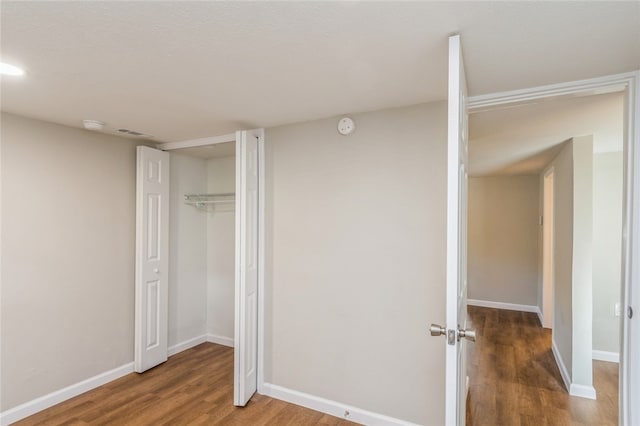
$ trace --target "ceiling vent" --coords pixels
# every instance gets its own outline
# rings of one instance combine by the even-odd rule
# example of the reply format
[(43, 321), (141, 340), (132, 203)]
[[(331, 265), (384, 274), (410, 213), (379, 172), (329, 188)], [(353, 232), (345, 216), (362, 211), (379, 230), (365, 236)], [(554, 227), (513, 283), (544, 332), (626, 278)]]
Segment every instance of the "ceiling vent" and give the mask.
[(131, 136), (138, 137), (151, 138), (154, 136), (149, 135), (139, 132), (128, 129), (121, 128), (117, 130), (120, 133), (126, 134)]

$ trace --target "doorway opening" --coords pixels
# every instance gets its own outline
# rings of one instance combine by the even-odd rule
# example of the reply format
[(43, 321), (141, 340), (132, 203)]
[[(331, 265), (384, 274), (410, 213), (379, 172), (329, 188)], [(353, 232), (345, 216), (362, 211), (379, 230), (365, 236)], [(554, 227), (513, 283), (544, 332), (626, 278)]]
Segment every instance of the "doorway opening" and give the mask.
[[(219, 144), (199, 147), (170, 150), (171, 163), (170, 242), (171, 276), (170, 313), (174, 313), (177, 322), (189, 307), (185, 305), (187, 297), (198, 295), (199, 310), (204, 311), (207, 340), (213, 343), (233, 347), (235, 315), (235, 229), (236, 221), (235, 214), (236, 158), (234, 141)], [(199, 283), (197, 288), (192, 284), (196, 279)], [(179, 329), (181, 324), (172, 324)]]
[[(154, 359), (148, 359), (146, 350), (136, 353), (137, 371), (142, 372), (166, 360), (168, 356), (207, 342), (233, 347), (234, 406), (244, 406), (256, 391), (261, 367), (261, 319), (260, 315), (262, 250), (260, 234), (262, 230), (263, 183), (261, 173), (263, 130), (258, 129), (212, 138), (159, 145), (157, 149), (138, 147), (138, 236), (136, 270), (145, 272), (143, 259), (148, 257), (148, 246), (158, 247), (166, 264), (161, 268), (149, 269), (156, 287), (164, 289), (155, 293), (153, 305), (161, 307), (150, 312), (144, 298), (136, 298), (136, 346), (143, 348), (152, 348), (147, 343), (149, 335), (158, 336), (153, 346)], [(149, 177), (156, 175), (164, 186), (153, 189), (154, 204), (146, 203)], [(136, 282), (136, 291), (146, 288), (143, 274)], [(147, 234), (155, 236), (150, 246), (145, 238)], [(163, 232), (148, 232), (157, 228)], [(150, 162), (145, 158), (157, 158)]]
[[(499, 300), (498, 304), (483, 303), (493, 311), (482, 311), (482, 307), (470, 307), (470, 315), (484, 340), (494, 338), (493, 350), (506, 350), (501, 358), (509, 361), (510, 365), (496, 366), (496, 377), (512, 375), (518, 386), (508, 391), (511, 396), (526, 391), (519, 385), (529, 383), (531, 388), (549, 389), (549, 379), (545, 382), (543, 375), (554, 369), (553, 380), (557, 392), (553, 398), (569, 400), (578, 396), (595, 399), (597, 390), (598, 401), (581, 401), (580, 405), (589, 406), (603, 424), (617, 423), (619, 406), (601, 400), (617, 401), (624, 396), (617, 391), (619, 365), (603, 367), (596, 355), (599, 338), (595, 314), (601, 304), (606, 304), (612, 326), (607, 333), (617, 337), (621, 331), (620, 318), (615, 317), (614, 305), (623, 301), (619, 292), (614, 300), (596, 296), (596, 290), (605, 280), (596, 276), (597, 252), (596, 212), (603, 202), (599, 199), (595, 181), (600, 157), (613, 156), (619, 159), (618, 180), (606, 182), (617, 187), (607, 190), (620, 195), (619, 203), (607, 202), (621, 222), (624, 215), (622, 196), (623, 178), (622, 172), (624, 141), (624, 94), (618, 91), (603, 94), (557, 99), (539, 103), (522, 103), (499, 110), (486, 111), (488, 119), (483, 123), (474, 122), (481, 114), (472, 117), (470, 128), (470, 167), (477, 177), (479, 167), (485, 176), (515, 182), (515, 175), (531, 174), (539, 177), (539, 200), (539, 216), (534, 218), (539, 229), (539, 239), (532, 244), (540, 246), (538, 280), (533, 280), (536, 297), (530, 301)], [(622, 227), (611, 223), (597, 226), (618, 237), (618, 242), (607, 243), (607, 251), (618, 256), (616, 261), (607, 263), (618, 268), (607, 275), (606, 284), (611, 289), (623, 288), (622, 260), (623, 256)], [(499, 282), (501, 267), (521, 269), (521, 277), (527, 276), (522, 263), (513, 262), (508, 256), (495, 260), (493, 274), (488, 276), (491, 283)], [(480, 360), (471, 360), (471, 370), (480, 376), (471, 377), (471, 395), (478, 394), (478, 377), (481, 383), (491, 377), (481, 376), (488, 370), (480, 354)], [(498, 297), (529, 292), (532, 288), (512, 289), (523, 283), (510, 279), (511, 285), (493, 295)], [(495, 214), (505, 214), (507, 200), (491, 203)], [(469, 290), (471, 295), (477, 294), (478, 277), (472, 275), (470, 269)], [(527, 345), (527, 339), (546, 345), (545, 351), (538, 353)], [(530, 416), (544, 416), (550, 407), (539, 406)], [(616, 121), (612, 127), (602, 121), (603, 110)], [(528, 393), (519, 400), (545, 400)], [(493, 418), (493, 423), (513, 422), (506, 418)], [(490, 165), (501, 154), (505, 163)], [(486, 152), (478, 154), (478, 144), (485, 144)], [(477, 343), (472, 358), (482, 351)], [(476, 420), (487, 418), (476, 412)], [(470, 266), (475, 263), (470, 252)], [(474, 401), (469, 404), (473, 414)], [(510, 354), (505, 345), (512, 347)], [(527, 353), (536, 355), (527, 358)]]

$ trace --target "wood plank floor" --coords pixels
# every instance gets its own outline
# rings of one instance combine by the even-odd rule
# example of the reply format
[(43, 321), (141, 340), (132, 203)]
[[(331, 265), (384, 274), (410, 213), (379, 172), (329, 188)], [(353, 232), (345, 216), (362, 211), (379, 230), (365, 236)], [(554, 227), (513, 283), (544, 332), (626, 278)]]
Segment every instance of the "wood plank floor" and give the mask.
[(245, 408), (233, 407), (233, 349), (210, 343), (204, 343), (172, 357), (165, 363), (142, 374), (133, 373), (43, 411), (16, 423), (16, 425), (318, 425), (351, 425), (354, 423), (278, 400), (256, 394)]
[(594, 361), (594, 384), (597, 394), (597, 401), (568, 396), (551, 350), (551, 331), (541, 328), (537, 314), (468, 306), (470, 327), (475, 328), (478, 336), (477, 342), (470, 345), (468, 368), (470, 385), (467, 407), (467, 425), (476, 426), (493, 425), (533, 425), (537, 426), (552, 425), (618, 425), (618, 364)]

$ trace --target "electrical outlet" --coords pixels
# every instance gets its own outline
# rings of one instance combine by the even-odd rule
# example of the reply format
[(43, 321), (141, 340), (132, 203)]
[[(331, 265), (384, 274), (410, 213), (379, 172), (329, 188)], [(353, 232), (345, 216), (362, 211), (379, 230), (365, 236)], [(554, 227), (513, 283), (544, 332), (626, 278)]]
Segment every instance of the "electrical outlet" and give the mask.
[(614, 316), (616, 317), (620, 317), (621, 313), (621, 305), (620, 303), (616, 303), (614, 306)]

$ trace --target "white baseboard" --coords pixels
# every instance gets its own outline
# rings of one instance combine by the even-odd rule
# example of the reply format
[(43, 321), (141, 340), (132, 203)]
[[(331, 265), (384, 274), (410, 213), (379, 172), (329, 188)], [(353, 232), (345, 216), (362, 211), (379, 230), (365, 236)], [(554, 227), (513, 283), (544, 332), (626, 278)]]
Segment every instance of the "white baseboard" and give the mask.
[(572, 384), (570, 390), (570, 395), (589, 399), (596, 400), (596, 391), (593, 386), (589, 386), (574, 384)]
[(0, 424), (4, 426), (18, 421), (45, 409), (69, 399), (112, 381), (133, 372), (134, 370), (134, 363), (129, 363), (124, 365), (53, 392), (20, 405), (0, 413)]
[(561, 357), (558, 349), (556, 345), (555, 340), (552, 339), (552, 352), (553, 354), (561, 374), (564, 383), (569, 394), (573, 396), (591, 399), (596, 399), (596, 392), (594, 387), (592, 386), (581, 385), (572, 383), (567, 369)]
[(207, 341), (209, 342), (218, 344), (230, 347), (234, 347), (234, 339), (232, 338), (216, 335), (212, 334), (208, 334), (207, 337)]
[(619, 353), (615, 352), (602, 351), (598, 350), (593, 350), (592, 353), (592, 359), (597, 360), (610, 362), (619, 363), (619, 359), (620, 359)]
[(560, 371), (563, 381), (568, 392), (570, 392), (571, 384), (570, 376), (566, 367), (561, 357), (558, 349), (555, 342), (555, 339), (552, 338), (552, 352), (554, 356), (557, 365)]
[[(18, 421), (45, 409), (110, 382), (134, 371), (132, 362), (122, 366), (87, 379), (59, 390), (27, 402), (15, 407), (0, 413), (0, 425), (4, 426)], [(221, 338), (223, 337), (208, 335), (201, 335), (168, 348), (168, 356), (171, 356), (205, 342), (209, 341), (214, 343), (225, 344), (229, 346), (233, 346), (233, 339)], [(231, 345), (228, 344), (228, 340), (231, 340)]]
[(168, 348), (168, 356), (171, 356), (183, 351), (191, 348), (200, 344), (208, 341), (207, 335), (201, 335), (175, 345)]
[(474, 306), (485, 307), (499, 309), (527, 312), (537, 313), (541, 318), (541, 313), (539, 307), (534, 305), (528, 305), (499, 302), (490, 301), (474, 299), (467, 299), (467, 304)]
[(264, 383), (262, 387), (264, 395), (298, 405), (353, 422), (373, 426), (416, 426), (415, 424), (405, 421), (369, 411), (330, 400), (268, 383)]

